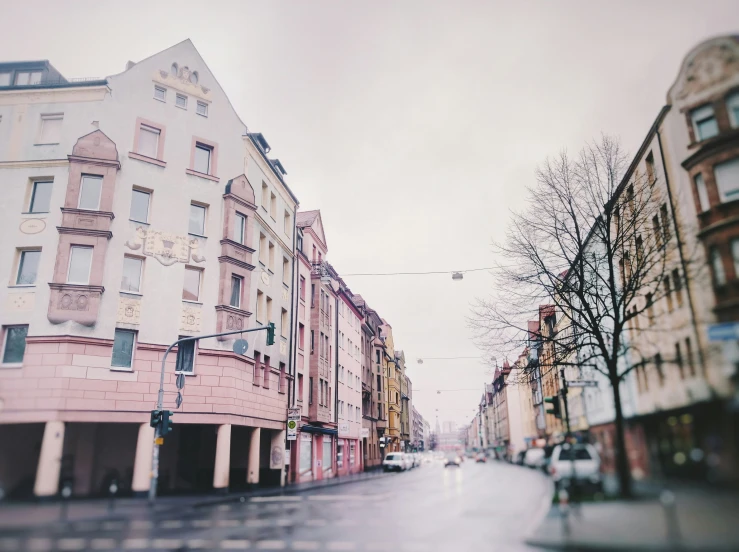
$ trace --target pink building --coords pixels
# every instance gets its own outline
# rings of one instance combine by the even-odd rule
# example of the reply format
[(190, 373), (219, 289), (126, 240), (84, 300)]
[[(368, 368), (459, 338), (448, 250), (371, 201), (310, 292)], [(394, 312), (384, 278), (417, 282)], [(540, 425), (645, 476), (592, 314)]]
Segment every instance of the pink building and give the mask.
[[(263, 333), (245, 334), (251, 346), (245, 356), (232, 353), (233, 338), (209, 339), (173, 350), (165, 364), (165, 408), (174, 411), (174, 431), (165, 438), (161, 451), (159, 490), (196, 492), (284, 482), (285, 422), (290, 373), (293, 237), (297, 200), (284, 182), (282, 164), (267, 157), (269, 149), (263, 136), (249, 133), (190, 40), (136, 63), (129, 62), (124, 72), (100, 80), (67, 81), (47, 62), (0, 63), (0, 105), (0, 184), (2, 188), (0, 270), (8, 285), (0, 288), (2, 353), (0, 381), (0, 484), (9, 496), (54, 496), (62, 484), (70, 484), (75, 495), (103, 494), (113, 478), (124, 492), (144, 493), (149, 489), (153, 438), (149, 412), (155, 407), (164, 350), (178, 338), (253, 327), (273, 321), (277, 327), (277, 343), (267, 346)], [(332, 424), (330, 356), (314, 357), (323, 397), (318, 405), (319, 380), (316, 376), (311, 419)], [(329, 313), (316, 309), (314, 325), (328, 336), (320, 349), (323, 354), (332, 336)], [(330, 291), (309, 271), (307, 280), (323, 298)], [(177, 407), (176, 373), (185, 374), (181, 407)], [(320, 304), (333, 304), (333, 294)]]

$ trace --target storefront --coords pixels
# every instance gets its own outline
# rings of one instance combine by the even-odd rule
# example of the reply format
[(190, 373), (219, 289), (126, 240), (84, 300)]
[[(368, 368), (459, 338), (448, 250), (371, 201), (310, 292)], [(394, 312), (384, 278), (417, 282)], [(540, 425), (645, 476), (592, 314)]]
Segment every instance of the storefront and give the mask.
[(291, 482), (301, 482), (317, 480), (334, 477), (335, 473), (335, 456), (337, 452), (334, 448), (337, 433), (336, 429), (305, 424), (299, 429), (297, 439), (291, 450)]

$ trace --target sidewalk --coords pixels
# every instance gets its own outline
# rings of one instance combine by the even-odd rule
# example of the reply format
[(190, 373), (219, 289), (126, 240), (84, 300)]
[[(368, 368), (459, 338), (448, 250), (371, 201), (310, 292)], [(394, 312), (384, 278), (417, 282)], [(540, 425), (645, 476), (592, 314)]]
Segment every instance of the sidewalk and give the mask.
[(528, 540), (527, 544), (553, 550), (638, 551), (664, 551), (685, 550), (708, 551), (739, 550), (739, 496), (736, 492), (704, 487), (682, 486), (671, 488), (675, 498), (675, 516), (670, 518), (669, 513), (653, 494), (631, 501), (612, 500), (598, 503), (585, 503), (571, 510), (569, 517), (569, 534), (566, 529), (558, 506), (553, 506), (545, 519)]
[[(155, 514), (159, 514), (191, 508), (208, 507), (258, 496), (269, 496), (286, 495), (393, 476), (379, 471), (372, 471), (315, 481), (293, 484), (283, 487), (259, 488), (252, 490), (224, 494), (169, 496), (159, 497), (154, 506), (150, 506), (146, 498), (121, 498), (116, 500), (113, 511), (109, 511), (110, 501), (106, 499), (72, 500), (64, 506), (61, 501), (4, 503), (0, 504), (0, 531), (30, 529), (36, 526), (72, 522), (102, 520), (143, 519)], [(63, 520), (62, 511), (66, 506), (66, 515)]]

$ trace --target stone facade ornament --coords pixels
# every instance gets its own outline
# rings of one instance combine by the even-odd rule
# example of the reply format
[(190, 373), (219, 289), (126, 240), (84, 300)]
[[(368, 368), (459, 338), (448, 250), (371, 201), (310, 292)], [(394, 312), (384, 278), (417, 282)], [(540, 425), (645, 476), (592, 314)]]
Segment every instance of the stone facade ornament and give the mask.
[(134, 251), (140, 251), (143, 255), (153, 257), (165, 266), (170, 266), (178, 262), (189, 263), (191, 259), (196, 263), (201, 263), (205, 262), (205, 257), (196, 253), (199, 247), (199, 239), (152, 230), (139, 226), (136, 230), (136, 234), (134, 239), (126, 241), (125, 246)]
[(201, 330), (201, 307), (189, 304), (182, 304), (180, 330), (185, 332), (194, 333), (199, 333)]
[(131, 297), (121, 296), (119, 299), (117, 318), (117, 323), (131, 324), (140, 325), (140, 299)]
[(739, 73), (739, 46), (732, 39), (722, 38), (715, 43), (702, 48), (690, 59), (686, 62), (683, 69), (676, 99), (681, 100), (712, 88)]

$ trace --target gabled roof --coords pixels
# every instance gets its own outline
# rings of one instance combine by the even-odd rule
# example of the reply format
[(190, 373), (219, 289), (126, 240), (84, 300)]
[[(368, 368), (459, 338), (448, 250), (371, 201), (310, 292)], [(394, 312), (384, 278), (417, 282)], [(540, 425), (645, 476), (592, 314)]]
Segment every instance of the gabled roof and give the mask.
[(298, 211), (296, 219), (296, 225), (302, 228), (310, 226), (315, 220), (319, 214), (319, 210), (312, 210), (310, 211)]

